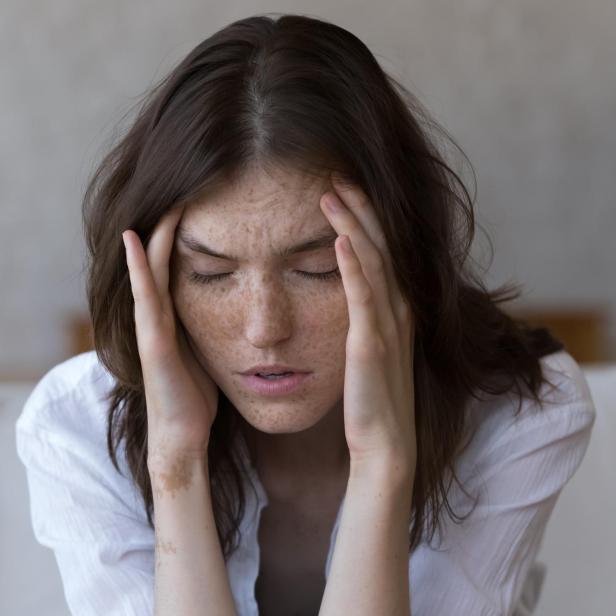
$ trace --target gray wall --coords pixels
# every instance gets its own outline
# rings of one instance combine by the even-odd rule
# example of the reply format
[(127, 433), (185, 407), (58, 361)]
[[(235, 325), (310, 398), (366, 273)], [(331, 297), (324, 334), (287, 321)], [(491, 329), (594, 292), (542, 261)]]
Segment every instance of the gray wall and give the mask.
[[(66, 313), (85, 310), (82, 268), (84, 249), (81, 233), (80, 202), (87, 178), (107, 146), (115, 124), (139, 94), (160, 77), (201, 39), (237, 18), (265, 11), (302, 13), (331, 20), (351, 30), (366, 42), (386, 69), (408, 86), (444, 125), (469, 156), (478, 177), (477, 215), (494, 242), (494, 259), (486, 278), (490, 287), (514, 278), (525, 285), (527, 303), (560, 305), (605, 304), (612, 310), (611, 346), (616, 348), (616, 289), (613, 272), (616, 262), (616, 212), (614, 190), (616, 138), (616, 82), (614, 78), (616, 3), (610, 0), (522, 0), (507, 3), (478, 0), (390, 1), (384, 8), (368, 2), (360, 11), (358, 2), (244, 2), (239, 5), (191, 0), (142, 2), (63, 0), (4, 0), (0, 9), (0, 200), (2, 215), (0, 222), (0, 373), (38, 373), (66, 357)], [(475, 256), (487, 255), (487, 245), (480, 233)]]

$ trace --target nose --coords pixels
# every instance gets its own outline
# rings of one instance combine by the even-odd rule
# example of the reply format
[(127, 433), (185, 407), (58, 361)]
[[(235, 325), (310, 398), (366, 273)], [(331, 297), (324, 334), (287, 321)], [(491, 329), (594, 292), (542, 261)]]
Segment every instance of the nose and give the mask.
[(245, 335), (250, 344), (258, 348), (272, 347), (289, 338), (292, 332), (293, 315), (290, 303), (287, 295), (281, 288), (276, 285), (262, 283), (255, 288), (246, 299), (245, 310)]

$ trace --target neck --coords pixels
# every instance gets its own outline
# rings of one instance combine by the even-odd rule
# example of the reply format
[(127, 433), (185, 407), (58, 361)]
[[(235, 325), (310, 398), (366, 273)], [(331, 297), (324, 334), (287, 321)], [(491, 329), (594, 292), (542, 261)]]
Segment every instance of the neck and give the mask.
[(252, 461), (261, 480), (271, 493), (286, 495), (295, 498), (316, 482), (321, 486), (325, 484), (347, 484), (350, 458), (344, 432), (344, 418), (341, 406), (337, 405), (327, 415), (311, 428), (295, 433), (272, 434), (259, 431), (245, 421), (241, 421), (241, 427), (247, 443)]

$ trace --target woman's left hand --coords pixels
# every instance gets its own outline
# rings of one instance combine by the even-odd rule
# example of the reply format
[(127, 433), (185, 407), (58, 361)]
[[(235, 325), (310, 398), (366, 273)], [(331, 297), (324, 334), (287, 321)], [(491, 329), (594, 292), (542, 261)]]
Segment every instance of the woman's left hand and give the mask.
[[(320, 203), (323, 212), (339, 236), (335, 243), (336, 255), (347, 300), (349, 316), (349, 330), (347, 335), (344, 392), (344, 422), (351, 463), (394, 464), (404, 473), (415, 473), (417, 455), (415, 421), (415, 404), (413, 371), (414, 319), (410, 306), (397, 285), (390, 255), (380, 223), (366, 194), (357, 186), (331, 176), (335, 192), (327, 191), (322, 197)], [(329, 203), (337, 207), (335, 211), (328, 209)]]

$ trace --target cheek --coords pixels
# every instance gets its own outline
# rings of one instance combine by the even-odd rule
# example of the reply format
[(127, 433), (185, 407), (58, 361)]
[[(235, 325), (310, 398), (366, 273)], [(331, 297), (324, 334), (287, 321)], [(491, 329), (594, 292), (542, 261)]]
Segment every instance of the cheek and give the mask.
[(348, 329), (349, 321), (346, 299), (343, 292), (336, 291), (330, 293), (325, 292), (306, 297), (299, 298), (297, 304), (298, 315), (302, 315), (298, 319), (298, 326), (303, 330), (307, 330), (320, 339), (329, 337), (336, 339), (345, 334)]
[(224, 332), (233, 327), (232, 316), (225, 303), (220, 301), (217, 293), (212, 291), (204, 292), (197, 287), (196, 288), (189, 284), (180, 284), (175, 291), (173, 297), (174, 304), (178, 317), (192, 338), (199, 343), (199, 348), (204, 349), (203, 345), (209, 340), (214, 340)]
[(297, 322), (297, 335), (301, 342), (301, 352), (308, 361), (317, 368), (330, 384), (340, 388), (343, 382), (346, 350), (346, 341), (349, 325), (348, 310), (345, 296), (343, 292), (324, 293), (312, 298), (312, 301), (305, 301)]

